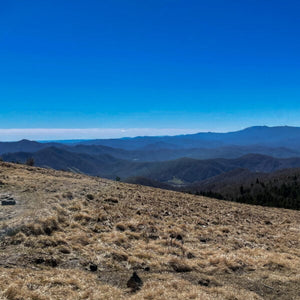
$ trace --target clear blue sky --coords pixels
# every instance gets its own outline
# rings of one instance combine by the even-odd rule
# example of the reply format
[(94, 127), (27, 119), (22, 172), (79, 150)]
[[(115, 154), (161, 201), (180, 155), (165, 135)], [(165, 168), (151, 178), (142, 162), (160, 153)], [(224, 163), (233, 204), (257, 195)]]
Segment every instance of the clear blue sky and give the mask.
[(85, 0), (33, 1), (32, 0), (0, 1), (0, 128), (161, 128), (226, 131), (254, 125), (300, 125), (300, 1), (254, 0), (211, 0), (207, 1), (171, 0)]

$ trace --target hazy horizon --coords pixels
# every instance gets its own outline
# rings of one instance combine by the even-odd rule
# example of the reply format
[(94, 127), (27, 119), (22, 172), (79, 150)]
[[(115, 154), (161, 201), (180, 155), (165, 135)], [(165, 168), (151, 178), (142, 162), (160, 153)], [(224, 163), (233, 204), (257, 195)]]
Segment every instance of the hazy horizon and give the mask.
[(186, 134), (205, 133), (209, 132), (218, 133), (225, 133), (238, 131), (253, 127), (296, 127), (298, 126), (282, 125), (278, 126), (258, 125), (254, 125), (248, 127), (238, 128), (230, 130), (218, 130), (196, 129), (161, 128), (88, 128), (22, 128), (0, 129), (0, 141), (4, 142), (19, 141), (24, 139), (38, 141), (48, 141), (73, 140), (107, 139), (120, 138), (130, 138), (142, 136), (172, 136)]

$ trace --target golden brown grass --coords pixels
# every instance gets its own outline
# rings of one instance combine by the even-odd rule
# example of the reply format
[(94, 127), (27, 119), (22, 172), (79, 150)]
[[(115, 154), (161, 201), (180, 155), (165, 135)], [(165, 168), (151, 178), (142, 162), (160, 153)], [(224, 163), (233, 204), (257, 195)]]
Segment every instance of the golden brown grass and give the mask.
[[(300, 299), (300, 212), (288, 210), (245, 205), (135, 185), (131, 185), (77, 174), (11, 164), (0, 163), (0, 180), (5, 184), (0, 187), (0, 193), (11, 193), (17, 200), (17, 206), (0, 206), (0, 299), (187, 299)], [(125, 286), (134, 269), (145, 283), (137, 293), (131, 293)], [(97, 272), (90, 272), (90, 264), (97, 264)]]

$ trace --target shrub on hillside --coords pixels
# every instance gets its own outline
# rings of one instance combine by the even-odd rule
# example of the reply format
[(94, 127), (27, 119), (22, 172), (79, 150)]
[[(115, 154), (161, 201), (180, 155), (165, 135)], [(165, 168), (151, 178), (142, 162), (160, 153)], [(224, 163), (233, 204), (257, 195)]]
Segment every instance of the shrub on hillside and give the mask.
[(26, 165), (29, 166), (34, 166), (35, 163), (33, 158), (28, 158), (26, 162)]

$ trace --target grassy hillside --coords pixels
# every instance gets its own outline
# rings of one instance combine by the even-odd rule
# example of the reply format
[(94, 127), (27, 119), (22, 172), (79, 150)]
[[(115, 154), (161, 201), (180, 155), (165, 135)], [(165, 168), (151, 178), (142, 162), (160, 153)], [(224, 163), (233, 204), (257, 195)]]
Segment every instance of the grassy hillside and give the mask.
[[(0, 298), (7, 299), (242, 299), (297, 299), (300, 295), (300, 213), (296, 211), (239, 204), (136, 185), (122, 183), (70, 173), (5, 163), (0, 163), (0, 195), (9, 195), (17, 201), (16, 206), (0, 206)], [(125, 286), (133, 271), (137, 271), (143, 282), (142, 288), (134, 293)]]

